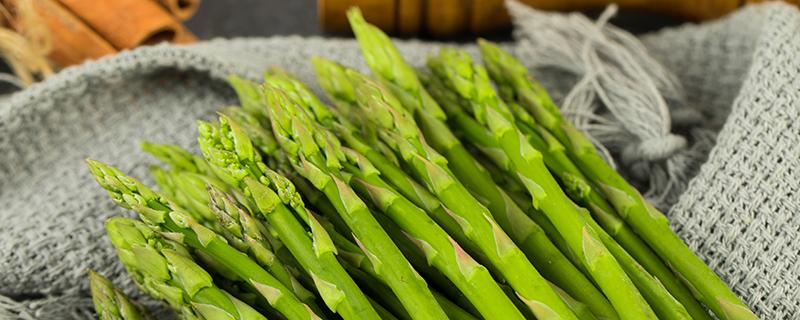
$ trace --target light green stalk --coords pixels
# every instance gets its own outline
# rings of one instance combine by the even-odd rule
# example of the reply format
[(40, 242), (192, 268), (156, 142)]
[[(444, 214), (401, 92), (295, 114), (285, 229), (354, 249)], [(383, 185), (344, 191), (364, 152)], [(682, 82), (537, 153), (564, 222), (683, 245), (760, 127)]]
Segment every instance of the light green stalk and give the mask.
[[(525, 111), (520, 109), (512, 101), (510, 105), (517, 116), (519, 126), (526, 134), (531, 145), (542, 152), (545, 164), (562, 182), (570, 196), (591, 209), (593, 216), (586, 219), (598, 233), (602, 241), (618, 261), (660, 318), (665, 319), (711, 319), (707, 312), (692, 295), (690, 290), (672, 274), (669, 269), (647, 245), (638, 238), (628, 226), (613, 213), (613, 209), (591, 185), (566, 154), (564, 146), (545, 129), (537, 124)], [(608, 234), (607, 230), (614, 233), (614, 237)], [(598, 224), (594, 218), (603, 225)], [(613, 239), (619, 239), (619, 243)]]
[[(346, 155), (340, 162), (344, 170), (355, 177), (347, 181), (365, 200), (369, 200), (372, 204), (391, 218), (402, 231), (405, 237), (420, 248), (428, 265), (433, 266), (450, 280), (485, 317), (501, 317), (505, 319), (521, 318), (522, 316), (509, 300), (504, 297), (501, 290), (487, 270), (473, 259), (440, 227), (421, 209), (396, 191), (380, 177), (380, 173), (364, 156), (351, 149), (342, 148), (342, 152)], [(316, 120), (321, 122), (319, 130), (324, 130), (325, 122), (331, 127), (335, 119), (316, 116), (320, 112), (314, 112), (315, 108), (326, 108), (322, 106), (315, 106), (305, 101), (318, 101), (307, 88), (284, 86), (285, 90), (294, 96), (309, 97), (301, 100), (295, 100), (302, 109), (315, 116)], [(270, 83), (298, 82), (287, 75), (283, 74), (269, 77)], [(338, 139), (331, 135), (331, 139)], [(339, 143), (332, 143), (334, 147)]]
[(133, 301), (119, 289), (109, 280), (101, 275), (90, 269), (88, 272), (92, 297), (98, 319), (103, 320), (139, 320), (152, 319), (148, 312), (144, 307)]
[(152, 155), (162, 162), (168, 165), (172, 169), (178, 171), (183, 171), (201, 173), (206, 174), (211, 172), (211, 170), (203, 158), (192, 153), (176, 145), (155, 143), (147, 141), (143, 141), (141, 144), (141, 149), (146, 152)]
[(289, 319), (312, 319), (319, 318), (286, 287), (246, 255), (228, 244), (222, 237), (193, 219), (182, 209), (167, 201), (165, 197), (155, 192), (139, 181), (124, 174), (118, 169), (93, 160), (87, 160), (90, 170), (100, 185), (108, 191), (111, 198), (121, 206), (138, 212), (141, 219), (151, 227), (170, 234), (172, 238), (213, 259), (235, 275), (255, 288), (276, 309)]
[(541, 208), (566, 241), (573, 252), (579, 255), (581, 262), (589, 272), (592, 278), (623, 319), (656, 319), (655, 314), (616, 260), (599, 239), (596, 230), (584, 220), (584, 218), (547, 170), (540, 153), (530, 145), (524, 135), (515, 125), (513, 116), (495, 93), (484, 68), (474, 64), (467, 53), (453, 48), (441, 49), (439, 56), (429, 59), (429, 65), (437, 76), (441, 78), (446, 85), (457, 92), (461, 98), (468, 102), (467, 111), (492, 133), (531, 195), (534, 207)]
[[(263, 163), (248, 137), (240, 127), (222, 114), (218, 125), (203, 122), (199, 123), (200, 136), (198, 139), (204, 155), (210, 164), (219, 169), (219, 173), (225, 175), (224, 180), (234, 182), (235, 188), (251, 199), (260, 214), (273, 229), (279, 238), (314, 281), (315, 286), (328, 307), (346, 319), (379, 319), (378, 315), (358, 287), (346, 273), (335, 257), (336, 250), (328, 234), (313, 214), (307, 211), (300, 197), (289, 180), (268, 168)], [(302, 225), (298, 217), (307, 225)]]
[(318, 130), (309, 115), (279, 88), (267, 86), (265, 92), (270, 110), (273, 132), (298, 173), (303, 176), (326, 195), (353, 232), (356, 241), (370, 259), (380, 277), (397, 295), (404, 305), (415, 310), (413, 316), (417, 319), (443, 319), (447, 316), (435, 301), (425, 282), (411, 266), (378, 223), (363, 202), (347, 184), (339, 170), (344, 156), (335, 144), (339, 140), (326, 132)]
[[(483, 59), (492, 78), (510, 97), (532, 113), (537, 121), (565, 145), (570, 157), (580, 166), (580, 170), (596, 184), (609, 200), (619, 214), (634, 230), (674, 271), (680, 275), (698, 299), (711, 309), (721, 319), (758, 319), (752, 312), (703, 261), (694, 254), (691, 250), (670, 228), (668, 219), (644, 199), (639, 192), (602, 159), (586, 136), (563, 119), (558, 108), (541, 85), (532, 78), (525, 67), (511, 55), (498, 47), (486, 41), (481, 41), (480, 45)], [(695, 317), (702, 317), (703, 311), (688, 304), (689, 312)]]
[[(239, 124), (251, 140), (254, 146), (263, 154), (271, 154), (280, 148), (278, 144), (271, 132), (268, 130), (269, 126), (269, 122), (260, 119), (259, 116), (249, 113), (241, 107), (232, 106), (221, 109), (220, 112)], [(265, 108), (262, 102), (261, 106)], [(257, 86), (255, 83), (251, 85)]]
[[(160, 234), (141, 222), (127, 218), (115, 217), (106, 221), (106, 228), (112, 243), (116, 248), (121, 261), (139, 285), (150, 295), (166, 302), (181, 313), (184, 319), (243, 319), (254, 320), (267, 319), (245, 303), (237, 299), (214, 284), (211, 275), (193, 261), (187, 249), (178, 243), (167, 240)], [(176, 235), (164, 235), (172, 237), (180, 237)]]
[(522, 319), (522, 315), (506, 297), (486, 268), (478, 263), (421, 209), (397, 192), (380, 177), (377, 170), (362, 156), (351, 149), (347, 156), (357, 165), (346, 164), (347, 171), (355, 176), (352, 183), (355, 189), (394, 221), (403, 231), (405, 236), (421, 250), (428, 264), (434, 267), (445, 275), (485, 317), (499, 317), (505, 319)]
[[(480, 162), (471, 155), (445, 124), (433, 119), (422, 126), (424, 135), (434, 148), (443, 153), (448, 161), (448, 166), (462, 183), (482, 199), (498, 223), (503, 228), (528, 256), (536, 268), (548, 279), (555, 282), (575, 297), (589, 305), (600, 318), (617, 318), (616, 313), (608, 301), (589, 279), (558, 250), (539, 223), (549, 227), (551, 222), (531, 217), (501, 188), (494, 182), (490, 173)], [(473, 120), (459, 109), (457, 97), (454, 92), (446, 89), (437, 77), (422, 75), (423, 81), (437, 100), (449, 114), (450, 122), (457, 128), (463, 128), (458, 124), (465, 120)], [(495, 158), (505, 159), (501, 150), (493, 144), (489, 146), (477, 145), (480, 150), (488, 151)], [(477, 134), (485, 134), (485, 129), (479, 125), (471, 131), (463, 134), (469, 138)], [(486, 134), (478, 142), (494, 139), (490, 135)]]
[(359, 106), (372, 125), (380, 129), (379, 134), (382, 140), (393, 149), (429, 190), (446, 206), (446, 210), (459, 226), (462, 232), (473, 242), (500, 273), (512, 286), (538, 317), (561, 317), (565, 319), (575, 319), (574, 315), (530, 263), (523, 253), (493, 219), (491, 214), (452, 174), (446, 165), (446, 160), (424, 141), (412, 117), (388, 91), (378, 84), (357, 74), (351, 74), (356, 84)]
[(208, 190), (211, 201), (211, 208), (219, 220), (223, 235), (231, 245), (244, 252), (265, 268), (280, 281), (294, 292), (299, 298), (313, 308), (315, 304), (315, 296), (300, 284), (297, 280), (276, 257), (266, 235), (268, 230), (262, 223), (252, 217), (246, 209), (238, 204), (234, 198), (209, 185)]
[[(689, 315), (681, 303), (674, 298), (658, 279), (652, 276), (602, 228), (590, 216), (585, 220), (597, 231), (601, 241), (608, 248), (660, 318), (669, 319), (687, 319)], [(541, 152), (546, 165), (561, 181), (570, 195), (581, 200), (593, 200), (591, 208), (600, 209), (605, 202), (602, 198), (590, 198), (592, 189), (579, 172), (567, 171), (571, 164), (563, 154), (563, 146), (550, 136), (546, 139), (541, 137), (538, 132), (530, 128), (535, 125), (524, 110), (513, 110), (521, 131), (525, 132), (529, 142), (536, 150)], [(452, 123), (462, 131), (464, 136), (480, 150), (486, 152), (487, 156), (493, 158), (497, 165), (505, 167), (511, 175), (515, 171), (509, 166), (508, 157), (495, 150), (501, 150), (499, 144), (488, 131), (473, 119), (460, 110), (458, 105), (463, 102), (452, 96), (453, 91), (441, 92), (448, 89), (438, 87), (437, 83), (432, 83), (432, 91), (451, 116)], [(541, 212), (533, 209), (529, 197), (526, 206), (531, 217), (542, 223), (547, 230), (550, 221), (542, 221)], [(623, 231), (626, 227), (621, 221), (608, 219), (609, 212), (599, 212), (604, 222), (610, 222), (609, 227)], [(665, 280), (676, 280), (665, 266), (659, 270), (666, 273)], [(551, 239), (562, 240), (559, 234), (548, 229), (548, 235)], [(570, 253), (570, 257), (577, 265), (581, 265), (580, 258)], [(657, 257), (644, 255), (644, 258), (656, 259), (649, 261), (661, 264)], [(571, 252), (566, 245), (560, 244), (562, 251)], [(634, 242), (634, 248), (641, 249), (641, 242)], [(697, 303), (689, 294), (689, 302)]]
[(407, 108), (412, 109), (414, 113), (421, 111), (435, 118), (445, 119), (445, 115), (437, 103), (426, 91), (417, 77), (414, 70), (403, 58), (386, 34), (377, 27), (366, 22), (358, 8), (351, 8), (347, 13), (349, 22), (362, 50), (363, 55), (368, 66), (378, 78), (382, 80), (387, 87)]
[(565, 291), (554, 284), (551, 283), (551, 286), (567, 304), (573, 312), (577, 315), (580, 320), (593, 320), (598, 319), (591, 311), (587, 305), (579, 301), (572, 297)]
[(258, 116), (267, 116), (267, 111), (263, 104), (263, 98), (257, 84), (249, 80), (234, 75), (230, 75), (227, 80), (231, 87), (235, 90), (240, 101), (240, 104), (247, 113)]

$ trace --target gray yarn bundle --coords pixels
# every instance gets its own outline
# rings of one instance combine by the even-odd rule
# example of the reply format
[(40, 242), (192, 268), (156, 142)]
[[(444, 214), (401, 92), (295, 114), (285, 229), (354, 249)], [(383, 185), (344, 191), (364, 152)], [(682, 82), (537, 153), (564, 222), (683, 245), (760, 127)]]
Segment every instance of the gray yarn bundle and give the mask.
[[(510, 3), (516, 25), (516, 41), (507, 46), (536, 73), (566, 113), (579, 126), (588, 131), (627, 176), (668, 213), (678, 234), (764, 319), (797, 319), (800, 315), (800, 113), (800, 11), (787, 5), (773, 4), (748, 7), (719, 21), (664, 30), (638, 39), (606, 23), (613, 10), (594, 22), (578, 15), (548, 14)], [(107, 162), (147, 181), (147, 165), (155, 161), (137, 149), (141, 139), (174, 143), (196, 150), (195, 118), (210, 119), (218, 107), (237, 102), (232, 91), (223, 78), (232, 72), (256, 80), (268, 65), (282, 66), (313, 86), (316, 81), (308, 57), (317, 54), (365, 70), (357, 45), (353, 40), (289, 37), (218, 40), (182, 47), (159, 46), (140, 49), (65, 70), (50, 79), (11, 96), (0, 103), (0, 319), (87, 319), (93, 317), (85, 271), (89, 268), (97, 270), (136, 297), (140, 296), (119, 263), (103, 231), (103, 221), (112, 215), (133, 215), (115, 206), (93, 180), (83, 162), (87, 156)], [(399, 40), (398, 46), (411, 63), (422, 65), (426, 56), (439, 48), (439, 44)]]

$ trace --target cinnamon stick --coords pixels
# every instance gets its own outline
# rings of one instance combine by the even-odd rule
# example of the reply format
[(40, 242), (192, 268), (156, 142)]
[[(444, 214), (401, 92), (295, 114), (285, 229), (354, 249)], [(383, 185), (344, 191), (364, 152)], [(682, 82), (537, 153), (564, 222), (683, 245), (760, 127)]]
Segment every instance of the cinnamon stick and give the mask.
[(173, 41), (181, 27), (179, 22), (155, 1), (131, 0), (98, 1), (94, 0), (59, 0), (63, 5), (84, 21), (117, 49), (130, 49), (145, 44), (152, 44), (164, 41)]
[[(51, 47), (49, 57), (53, 62), (62, 67), (76, 64), (88, 59), (96, 59), (106, 55), (118, 52), (112, 45), (55, 0), (30, 0), (35, 12), (39, 15), (46, 25), (49, 32)], [(3, 4), (13, 11), (18, 8), (19, 0), (3, 0)]]
[(165, 8), (176, 18), (181, 21), (185, 21), (192, 17), (196, 12), (202, 0), (156, 0)]

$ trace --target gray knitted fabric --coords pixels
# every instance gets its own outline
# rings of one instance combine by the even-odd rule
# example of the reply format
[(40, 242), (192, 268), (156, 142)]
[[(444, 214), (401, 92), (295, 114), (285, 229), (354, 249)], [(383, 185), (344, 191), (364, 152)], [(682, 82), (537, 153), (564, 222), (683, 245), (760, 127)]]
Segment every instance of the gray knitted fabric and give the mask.
[[(103, 220), (114, 215), (133, 215), (116, 207), (92, 179), (83, 161), (87, 156), (107, 162), (147, 181), (147, 165), (155, 161), (138, 150), (138, 143), (144, 139), (178, 144), (196, 150), (195, 118), (211, 119), (216, 108), (236, 102), (233, 92), (224, 82), (225, 75), (236, 73), (256, 80), (268, 65), (282, 66), (309, 83), (315, 83), (308, 57), (319, 54), (365, 70), (356, 42), (351, 40), (287, 37), (264, 39), (217, 40), (184, 47), (156, 46), (137, 50), (65, 70), (50, 79), (4, 100), (0, 106), (0, 267), (0, 319), (84, 319), (92, 316), (85, 271), (88, 267), (97, 270), (135, 296), (139, 296), (104, 235)], [(800, 12), (783, 4), (749, 7), (719, 21), (670, 29), (641, 37), (650, 55), (675, 75), (684, 89), (685, 99), (672, 105), (673, 129), (689, 138), (689, 146), (664, 155), (664, 159), (618, 162), (620, 170), (650, 186), (671, 183), (670, 195), (663, 202), (678, 233), (763, 319), (794, 319), (800, 317), (800, 171), (800, 46)], [(561, 77), (571, 66), (548, 66), (534, 69), (560, 102), (576, 83), (574, 77)], [(508, 45), (529, 65), (541, 67), (541, 60), (530, 48), (538, 45), (525, 23), (525, 12), (516, 14), (518, 42)], [(438, 44), (404, 41), (397, 43), (410, 62), (421, 65)], [(614, 152), (641, 141), (615, 141), (605, 146)], [(704, 121), (694, 121), (686, 114), (704, 116)], [(662, 179), (658, 170), (669, 173), (671, 179)]]

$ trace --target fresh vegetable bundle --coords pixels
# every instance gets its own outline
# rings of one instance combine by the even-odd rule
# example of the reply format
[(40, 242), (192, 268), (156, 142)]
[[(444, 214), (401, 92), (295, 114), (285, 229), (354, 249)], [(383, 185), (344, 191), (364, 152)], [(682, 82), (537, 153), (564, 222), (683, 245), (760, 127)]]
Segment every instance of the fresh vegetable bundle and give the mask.
[[(140, 220), (113, 218), (106, 223), (109, 234), (122, 262), (145, 293), (166, 302), (186, 319), (447, 319), (712, 319), (757, 319), (735, 295), (669, 228), (668, 221), (600, 157), (586, 136), (564, 120), (547, 93), (511, 55), (492, 43), (479, 41), (484, 64), (475, 63), (467, 53), (448, 47), (429, 59), (426, 71), (410, 68), (385, 34), (364, 21), (357, 9), (349, 11), (350, 21), (372, 73), (372, 77), (319, 57), (311, 61), (331, 104), (327, 105), (301, 82), (280, 69), (269, 70), (262, 85), (231, 76), (230, 82), (238, 94), (241, 106), (222, 108), (218, 121), (197, 123), (202, 157), (173, 145), (146, 143), (142, 147), (166, 165), (151, 167), (158, 192), (108, 165), (89, 159), (90, 171), (118, 204), (139, 213)], [(94, 274), (97, 311), (102, 319), (146, 318), (146, 312)]]

